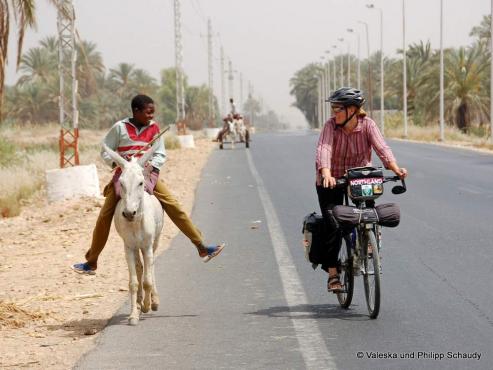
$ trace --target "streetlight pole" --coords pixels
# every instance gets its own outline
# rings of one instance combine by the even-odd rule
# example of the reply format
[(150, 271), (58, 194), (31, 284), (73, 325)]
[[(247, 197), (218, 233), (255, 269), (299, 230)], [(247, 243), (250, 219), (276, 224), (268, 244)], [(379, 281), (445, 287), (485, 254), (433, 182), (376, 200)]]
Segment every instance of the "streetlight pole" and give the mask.
[(357, 83), (357, 87), (359, 91), (361, 88), (361, 81), (360, 74), (361, 76), (360, 49), (360, 33), (351, 28), (350, 28), (346, 30), (351, 33), (356, 33), (357, 37)]
[[(337, 80), (336, 67), (337, 67), (336, 56), (334, 52), (333, 74), (333, 81), (334, 91), (337, 90)], [(335, 45), (331, 46), (335, 49), (337, 49), (337, 45)]]
[(317, 85), (318, 89), (317, 88), (318, 94), (318, 105), (317, 103), (318, 112), (317, 119), (318, 123), (318, 127), (320, 128), (322, 124), (322, 103), (321, 84), (321, 77), (322, 76), (318, 75), (318, 81)]
[[(493, 145), (493, 37), (490, 37), (490, 92), (490, 140)], [(491, 2), (490, 18), (491, 16), (490, 30), (492, 36), (493, 34), (493, 0)]]
[(408, 133), (407, 120), (407, 79), (406, 50), (406, 46), (405, 23), (405, 0), (402, 0), (402, 5), (403, 27), (403, 108), (404, 130), (404, 138), (407, 138)]
[(373, 116), (373, 109), (372, 90), (372, 82), (371, 84), (372, 77), (370, 55), (370, 49), (369, 36), (368, 25), (367, 23), (362, 21), (357, 21), (360, 23), (364, 25), (365, 26), (367, 43), (367, 51), (368, 71), (368, 95), (369, 99), (370, 115)]
[(321, 67), (322, 65), (321, 75), (321, 103), (322, 123), (324, 123), (327, 115), (325, 101), (326, 95), (325, 90), (326, 92), (326, 74), (324, 64), (324, 56), (320, 56), (321, 62)]
[(380, 80), (381, 78), (380, 85), (380, 122), (381, 132), (383, 136), (384, 134), (385, 127), (384, 118), (384, 65), (383, 42), (383, 10), (374, 6), (374, 4), (369, 4), (366, 6), (370, 9), (374, 9), (379, 10), (380, 14), (380, 58)]
[(440, 141), (444, 141), (444, 64), (443, 43), (443, 0), (440, 0)]
[[(344, 86), (343, 69), (344, 69), (343, 62), (343, 51), (341, 46), (340, 63), (340, 75), (341, 87)], [(338, 38), (338, 42), (339, 41), (342, 43), (344, 40), (344, 38)]]
[(326, 73), (327, 75), (327, 82), (326, 86), (327, 90), (327, 98), (330, 94), (331, 88), (331, 81), (330, 60), (329, 56), (330, 52), (330, 50), (326, 50), (325, 52), (327, 55)]

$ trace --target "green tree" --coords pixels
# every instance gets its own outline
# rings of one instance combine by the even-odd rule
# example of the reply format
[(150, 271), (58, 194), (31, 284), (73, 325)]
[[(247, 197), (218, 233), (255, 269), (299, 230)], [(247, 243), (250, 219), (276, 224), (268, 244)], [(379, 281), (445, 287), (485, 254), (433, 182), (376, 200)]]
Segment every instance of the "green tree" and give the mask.
[(200, 86), (191, 86), (186, 89), (185, 107), (187, 126), (192, 129), (200, 129), (205, 126), (209, 116), (209, 89), (205, 84)]
[(35, 26), (35, 0), (2, 0), (0, 3), (0, 123), (2, 120), (2, 108), (5, 78), (5, 71), (7, 60), (7, 55), (11, 22), (11, 12), (13, 15), (18, 27), (17, 50), (17, 66), (19, 66), (21, 58), (24, 36), (27, 28)]
[(305, 117), (311, 127), (316, 127), (318, 120), (318, 112), (317, 108), (318, 92), (317, 88), (318, 84), (318, 77), (321, 73), (322, 70), (320, 64), (312, 63), (295, 72), (297, 73), (291, 78), (289, 83), (291, 88), (290, 92), (295, 98), (293, 106), (299, 109)]

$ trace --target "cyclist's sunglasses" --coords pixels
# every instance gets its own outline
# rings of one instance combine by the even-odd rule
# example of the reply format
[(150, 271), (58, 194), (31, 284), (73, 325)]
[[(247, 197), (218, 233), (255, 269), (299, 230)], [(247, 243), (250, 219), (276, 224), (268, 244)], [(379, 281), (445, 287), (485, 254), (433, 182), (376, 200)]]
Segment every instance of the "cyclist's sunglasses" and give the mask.
[(344, 111), (345, 109), (345, 107), (344, 106), (332, 105), (331, 104), (331, 108), (334, 113), (338, 113)]

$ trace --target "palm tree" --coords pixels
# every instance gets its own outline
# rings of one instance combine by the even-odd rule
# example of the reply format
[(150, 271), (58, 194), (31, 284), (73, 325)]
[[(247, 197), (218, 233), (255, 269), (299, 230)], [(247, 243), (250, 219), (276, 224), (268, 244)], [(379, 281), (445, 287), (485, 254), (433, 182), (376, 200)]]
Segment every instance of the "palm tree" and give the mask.
[(97, 89), (97, 81), (103, 74), (105, 69), (102, 57), (100, 52), (96, 50), (97, 48), (96, 44), (91, 42), (79, 39), (76, 45), (77, 51), (77, 62), (76, 60), (77, 69), (76, 74), (79, 85), (79, 93), (82, 97), (86, 97), (94, 93)]
[(139, 94), (144, 94), (152, 96), (156, 93), (157, 87), (156, 80), (146, 71), (142, 69), (135, 69), (133, 75), (133, 79), (132, 83), (134, 87)]
[(5, 77), (5, 69), (7, 61), (7, 54), (11, 20), (11, 14), (13, 15), (18, 27), (17, 52), (17, 66), (19, 66), (21, 59), (24, 36), (27, 28), (35, 26), (35, 4), (34, 0), (1, 0), (0, 3), (0, 123), (2, 119), (2, 107), (4, 87)]
[(192, 129), (200, 129), (204, 127), (204, 122), (206, 122), (208, 117), (209, 101), (209, 89), (205, 84), (200, 86), (196, 86), (188, 87), (186, 90), (185, 105), (186, 103), (186, 118), (188, 127)]
[(19, 69), (23, 74), (18, 80), (18, 84), (23, 84), (27, 82), (31, 83), (36, 82), (48, 83), (48, 81), (58, 78), (57, 63), (57, 55), (49, 50), (48, 48), (36, 47), (28, 50), (22, 57)]
[(120, 63), (116, 68), (111, 68), (110, 71), (109, 80), (114, 83), (117, 90), (119, 94), (121, 94), (128, 90), (129, 87), (133, 78), (133, 75), (135, 71), (135, 68), (133, 64), (124, 63)]
[(295, 73), (294, 77), (291, 78), (289, 83), (291, 88), (290, 94), (294, 96), (296, 100), (293, 104), (293, 106), (299, 109), (303, 114), (311, 127), (316, 127), (318, 118), (317, 115), (317, 105), (318, 95), (317, 91), (318, 77), (321, 72), (321, 67), (319, 64), (311, 63)]
[(446, 89), (447, 111), (449, 116), (460, 130), (467, 132), (473, 120), (482, 121), (484, 117), (489, 115), (489, 93), (484, 87), (484, 81), (489, 80), (488, 75), (490, 63), (488, 53), (485, 52), (485, 45), (480, 43), (468, 48), (461, 47), (460, 49), (451, 51), (447, 56), (447, 67), (445, 70), (445, 76), (447, 83)]

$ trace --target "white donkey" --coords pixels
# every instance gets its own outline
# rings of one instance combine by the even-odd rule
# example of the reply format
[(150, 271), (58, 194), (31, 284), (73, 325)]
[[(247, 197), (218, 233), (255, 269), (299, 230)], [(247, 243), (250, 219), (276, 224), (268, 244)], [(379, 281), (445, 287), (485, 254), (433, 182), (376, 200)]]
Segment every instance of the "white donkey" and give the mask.
[(234, 149), (235, 143), (237, 140), (237, 134), (235, 122), (233, 120), (232, 122), (228, 121), (228, 131), (224, 134), (225, 138), (223, 140), (232, 142), (231, 143), (231, 148)]
[[(103, 144), (103, 148), (122, 170), (120, 178), (121, 188), (121, 198), (116, 207), (114, 218), (116, 229), (124, 242), (125, 253), (129, 272), (129, 286), (131, 309), (129, 320), (129, 325), (137, 325), (139, 320), (139, 309), (145, 313), (151, 308), (156, 311), (159, 305), (159, 297), (157, 292), (154, 274), (154, 254), (158, 246), (159, 237), (163, 226), (163, 210), (160, 203), (155, 196), (147, 193), (144, 189), (145, 180), (143, 171), (143, 167), (153, 154), (157, 146), (155, 145), (144, 154), (140, 159), (133, 158), (128, 162), (118, 154)], [(143, 271), (139, 251), (142, 252), (144, 264)], [(144, 291), (144, 298), (142, 292), (142, 284)]]

